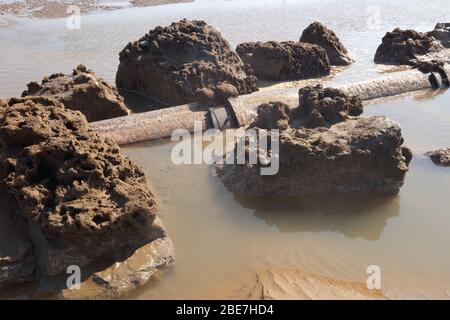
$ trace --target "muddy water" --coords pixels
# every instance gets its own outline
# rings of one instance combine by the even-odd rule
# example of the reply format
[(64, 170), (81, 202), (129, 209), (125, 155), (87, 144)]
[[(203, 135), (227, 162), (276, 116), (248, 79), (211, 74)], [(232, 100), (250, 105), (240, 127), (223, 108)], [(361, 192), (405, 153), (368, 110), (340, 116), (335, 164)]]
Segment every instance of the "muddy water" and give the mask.
[[(271, 266), (300, 269), (341, 279), (365, 282), (367, 266), (375, 264), (381, 267), (383, 288), (397, 292), (402, 296), (432, 296), (447, 297), (446, 291), (450, 289), (450, 256), (447, 251), (450, 240), (450, 170), (433, 165), (422, 153), (436, 148), (450, 146), (450, 92), (422, 92), (396, 99), (379, 101), (366, 107), (364, 115), (385, 115), (401, 124), (407, 145), (414, 151), (414, 158), (404, 186), (398, 197), (374, 198), (324, 196), (262, 201), (236, 197), (225, 189), (210, 166), (174, 166), (170, 160), (171, 142), (163, 142), (140, 144), (124, 148), (124, 152), (142, 165), (159, 199), (161, 217), (176, 246), (177, 261), (161, 278), (132, 293), (129, 298), (198, 298), (245, 297), (245, 291), (239, 289), (242, 276)], [(437, 21), (450, 21), (450, 3), (445, 0), (428, 3), (421, 1), (374, 1), (368, 6), (359, 1), (209, 1), (205, 0), (192, 3), (148, 8), (128, 9), (83, 17), (81, 30), (66, 30), (64, 20), (18, 20), (8, 17), (9, 25), (0, 29), (0, 62), (0, 97), (19, 95), (28, 81), (40, 79), (51, 72), (68, 72), (77, 64), (84, 63), (113, 83), (118, 61), (118, 53), (128, 41), (136, 39), (152, 27), (186, 17), (203, 19), (218, 27), (234, 46), (241, 41), (261, 40), (294, 40), (299, 38), (302, 29), (314, 20), (319, 20), (333, 28), (357, 60), (356, 64), (325, 80), (330, 85), (374, 78), (394, 70), (373, 65), (372, 58), (377, 46), (385, 32), (397, 26), (414, 28), (423, 31), (431, 29)], [(265, 90), (270, 90), (270, 84), (265, 84)]]

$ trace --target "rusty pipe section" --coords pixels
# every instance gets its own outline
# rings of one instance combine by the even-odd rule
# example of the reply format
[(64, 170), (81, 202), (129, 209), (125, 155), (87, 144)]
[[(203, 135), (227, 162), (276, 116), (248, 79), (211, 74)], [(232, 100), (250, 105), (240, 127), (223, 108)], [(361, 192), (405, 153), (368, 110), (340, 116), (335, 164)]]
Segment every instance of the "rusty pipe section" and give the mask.
[(172, 132), (178, 129), (184, 129), (190, 132), (194, 132), (194, 124), (197, 120), (201, 122), (203, 131), (207, 128), (206, 117), (208, 110), (201, 106), (196, 104), (189, 104), (141, 113), (132, 114), (127, 116), (109, 119), (91, 123), (91, 126), (100, 136), (113, 139), (117, 144), (122, 145), (145, 141), (162, 139), (171, 136)]
[[(195, 103), (178, 106), (95, 122), (91, 123), (92, 128), (102, 136), (113, 139), (120, 145), (166, 138), (171, 136), (176, 129), (184, 129), (190, 132), (194, 131), (194, 122), (202, 122), (202, 130), (209, 128), (216, 128), (220, 129), (243, 126), (249, 123), (254, 116), (259, 105), (272, 101), (281, 101), (292, 107), (296, 107), (298, 103), (298, 88), (270, 92), (249, 94), (229, 99), (224, 106), (212, 109)], [(426, 74), (414, 69), (402, 72), (394, 75), (373, 80), (364, 81), (337, 87), (349, 95), (359, 96), (364, 101), (432, 88), (449, 88), (450, 66), (446, 65), (437, 71)]]
[(412, 69), (401, 73), (401, 75), (397, 75), (385, 77), (379, 79), (364, 81), (346, 85), (339, 86), (338, 88), (348, 95), (357, 96), (364, 100), (369, 100), (391, 96), (397, 95), (429, 88), (432, 88), (433, 84), (431, 80), (431, 74), (425, 74), (416, 69)]

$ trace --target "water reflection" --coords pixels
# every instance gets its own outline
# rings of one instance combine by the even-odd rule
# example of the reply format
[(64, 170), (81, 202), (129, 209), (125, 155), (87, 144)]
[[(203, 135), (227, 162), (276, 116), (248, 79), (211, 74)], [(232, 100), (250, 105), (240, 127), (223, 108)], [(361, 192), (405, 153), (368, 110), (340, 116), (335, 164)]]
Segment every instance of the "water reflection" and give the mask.
[(374, 241), (379, 239), (387, 222), (390, 218), (399, 216), (400, 210), (400, 197), (349, 195), (326, 194), (322, 195), (314, 195), (291, 198), (262, 199), (245, 197), (237, 194), (233, 198), (245, 208), (254, 210), (253, 215), (271, 226), (276, 226), (280, 232), (318, 232), (327, 231), (338, 232), (350, 238), (360, 237), (365, 239)]

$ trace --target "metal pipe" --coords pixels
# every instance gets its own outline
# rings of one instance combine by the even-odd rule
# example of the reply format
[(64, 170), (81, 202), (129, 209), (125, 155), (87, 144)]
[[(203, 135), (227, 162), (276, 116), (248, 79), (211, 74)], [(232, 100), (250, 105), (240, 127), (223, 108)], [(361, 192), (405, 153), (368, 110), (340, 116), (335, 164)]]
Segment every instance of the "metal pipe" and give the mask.
[[(296, 107), (298, 103), (298, 92), (291, 89), (265, 93), (255, 93), (232, 98), (222, 107), (211, 109), (199, 104), (195, 103), (125, 116), (91, 123), (92, 128), (102, 136), (111, 138), (121, 145), (170, 137), (173, 131), (177, 129), (183, 129), (194, 132), (194, 122), (198, 121), (202, 122), (202, 130), (213, 127), (221, 129), (228, 127), (240, 127), (249, 123), (256, 112), (257, 107), (263, 103), (274, 101), (281, 101), (292, 107)], [(359, 96), (364, 101), (401, 94), (424, 89), (449, 86), (450, 65), (446, 65), (437, 71), (427, 74), (413, 69), (394, 75), (378, 79), (359, 82), (337, 87), (349, 95)]]
[(185, 129), (190, 132), (194, 132), (194, 122), (199, 121), (203, 123), (202, 128), (204, 130), (208, 127), (206, 121), (206, 114), (208, 110), (197, 104), (189, 104), (152, 111), (142, 113), (132, 114), (128, 116), (109, 119), (91, 123), (91, 126), (100, 136), (113, 139), (117, 144), (122, 145), (145, 141), (154, 140), (170, 137), (173, 131), (177, 129)]

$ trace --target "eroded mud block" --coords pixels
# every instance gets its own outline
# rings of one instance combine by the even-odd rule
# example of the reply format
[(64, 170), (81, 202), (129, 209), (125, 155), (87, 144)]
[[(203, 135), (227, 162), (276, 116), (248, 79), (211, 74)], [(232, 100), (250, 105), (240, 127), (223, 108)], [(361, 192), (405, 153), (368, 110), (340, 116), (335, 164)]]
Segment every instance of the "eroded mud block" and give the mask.
[(427, 34), (415, 31), (416, 30), (404, 30), (397, 28), (390, 32), (386, 33), (382, 40), (382, 42), (378, 48), (375, 55), (375, 63), (407, 65), (411, 64), (419, 57), (424, 55), (441, 51), (443, 47), (435, 38)]
[(284, 42), (269, 41), (265, 43), (257, 42), (251, 42), (243, 43), (237, 46), (236, 51), (242, 59), (244, 63), (250, 66), (258, 79), (263, 80), (279, 81), (286, 80), (296, 80), (313, 78), (330, 75), (331, 66), (326, 53), (324, 49), (319, 46), (307, 43), (297, 42), (292, 41)]
[(265, 133), (270, 140), (273, 135), (268, 129), (279, 129), (279, 153), (269, 146), (268, 154), (272, 157), (271, 161), (279, 161), (279, 170), (273, 175), (262, 175), (262, 169), (275, 165), (262, 160), (260, 152), (256, 163), (250, 163), (250, 154), (255, 152), (255, 147), (250, 144), (245, 145), (246, 164), (238, 164), (239, 149), (234, 151), (234, 164), (217, 165), (217, 172), (227, 188), (238, 195), (261, 197), (293, 196), (324, 193), (357, 193), (395, 195), (403, 184), (412, 155), (409, 149), (403, 147), (403, 140), (399, 124), (384, 117), (371, 117), (365, 118), (351, 117), (350, 114), (360, 114), (362, 110), (361, 102), (357, 99), (353, 100), (337, 90), (310, 87), (300, 92), (300, 106), (293, 109), (279, 101), (261, 105), (257, 111), (257, 117), (249, 127), (255, 130), (258, 134)]
[[(50, 278), (65, 274), (68, 266), (75, 265), (88, 270), (95, 270), (93, 266), (104, 261), (124, 261), (138, 249), (156, 241), (165, 240), (170, 241), (157, 215), (157, 206), (154, 195), (147, 185), (145, 175), (135, 162), (120, 154), (118, 146), (111, 140), (102, 139), (91, 129), (84, 116), (79, 112), (65, 109), (63, 105), (55, 99), (47, 97), (28, 97), (20, 99), (10, 99), (0, 118), (0, 147), (2, 151), (0, 159), (0, 175), (2, 179), (2, 186), (16, 199), (20, 215), (27, 220), (28, 234), (32, 241), (38, 274), (42, 278)], [(166, 261), (172, 261), (168, 255)], [(151, 263), (155, 257), (149, 257)]]
[(350, 55), (345, 47), (336, 35), (333, 30), (328, 28), (319, 22), (314, 22), (307, 27), (303, 32), (300, 41), (318, 45), (324, 49), (327, 53), (331, 65), (345, 66), (354, 63), (354, 59)]

